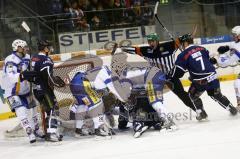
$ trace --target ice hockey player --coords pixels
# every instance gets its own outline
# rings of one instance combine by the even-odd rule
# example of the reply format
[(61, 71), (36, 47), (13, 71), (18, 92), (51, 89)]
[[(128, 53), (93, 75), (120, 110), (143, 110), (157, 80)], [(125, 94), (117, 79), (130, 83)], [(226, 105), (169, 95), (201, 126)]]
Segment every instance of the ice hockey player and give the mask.
[(192, 34), (186, 34), (178, 38), (180, 42), (183, 51), (179, 54), (175, 63), (175, 66), (170, 76), (174, 79), (180, 78), (184, 75), (186, 71), (189, 71), (190, 77), (190, 79), (192, 83), (190, 87), (188, 92), (190, 97), (194, 102), (194, 104), (201, 106), (203, 105), (201, 100), (200, 97), (204, 91), (207, 91), (207, 93), (210, 97), (216, 101), (225, 109), (229, 111), (232, 115), (236, 115), (237, 114), (237, 110), (223, 94), (221, 92), (219, 79), (218, 81), (217, 76), (215, 68), (211, 62), (210, 61), (209, 53), (207, 49), (203, 47), (195, 45), (193, 45), (193, 39), (191, 35)]
[[(161, 69), (166, 75), (173, 69), (175, 60), (176, 45), (176, 41), (170, 41), (162, 43), (159, 43), (160, 38), (156, 33), (152, 33), (148, 35), (147, 34), (147, 38), (150, 49), (147, 49), (145, 53), (143, 53), (143, 56), (153, 65)], [(196, 107), (189, 97), (187, 92), (185, 91), (181, 82), (180, 79), (173, 79), (168, 76), (167, 77), (168, 79), (171, 83), (171, 87), (170, 87), (173, 93), (177, 95), (179, 99), (181, 99), (183, 103), (197, 113), (197, 117), (196, 118), (197, 120), (201, 120), (207, 118), (207, 114), (202, 106), (198, 107)]]
[[(10, 55), (6, 57), (3, 70), (3, 75), (2, 80), (3, 84), (2, 86), (5, 90), (4, 96), (7, 100), (10, 107), (13, 112), (15, 112), (23, 128), (26, 132), (29, 138), (30, 143), (36, 142), (36, 137), (44, 138), (44, 135), (42, 131), (39, 126), (39, 115), (37, 111), (36, 103), (31, 92), (29, 82), (21, 78), (21, 73), (29, 69), (30, 59), (30, 55), (26, 53), (28, 49), (25, 41), (19, 39), (13, 40), (12, 47), (13, 51)], [(32, 117), (29, 117), (30, 110), (32, 110)]]
[(77, 133), (83, 136), (86, 135), (82, 130), (82, 128), (84, 121), (87, 117), (92, 118), (94, 123), (95, 135), (100, 136), (107, 136), (111, 134), (111, 129), (105, 125), (104, 117), (105, 118), (103, 101), (101, 96), (102, 92), (110, 92), (115, 95), (116, 98), (125, 103), (128, 99), (130, 92), (128, 88), (121, 84), (120, 84), (118, 76), (113, 76), (108, 66), (100, 66), (92, 69), (86, 72), (78, 72), (73, 78), (70, 83), (70, 89), (72, 93), (76, 100), (76, 103), (71, 107), (71, 111), (75, 113), (76, 125), (76, 133)]
[[(165, 75), (159, 68), (155, 67), (144, 67), (138, 66), (140, 67), (128, 67), (122, 72), (121, 81), (127, 81), (127, 82), (132, 84), (131, 89), (132, 87), (132, 91), (135, 91), (139, 89), (144, 89), (146, 92), (148, 98), (148, 102), (157, 113), (158, 117), (163, 121), (163, 125), (161, 125), (161, 130), (167, 129), (168, 130), (172, 131), (178, 129), (173, 121), (173, 119), (169, 118), (168, 113), (168, 111), (166, 110), (163, 98), (163, 90), (166, 78), (165, 79)], [(134, 137), (137, 138), (141, 136), (149, 127), (145, 124), (144, 120), (139, 120), (135, 122), (133, 126), (134, 130)]]
[(54, 77), (53, 74), (53, 68), (54, 64), (50, 57), (48, 56), (52, 51), (53, 53), (53, 48), (49, 41), (43, 40), (41, 40), (37, 43), (38, 47), (39, 53), (33, 56), (32, 59), (32, 66), (33, 70), (31, 71), (27, 71), (23, 72), (22, 78), (31, 81), (35, 84), (33, 91), (36, 98), (39, 102), (46, 113), (47, 114), (46, 119), (45, 127), (46, 135), (46, 140), (49, 141), (55, 142), (60, 141), (62, 140), (62, 136), (59, 132), (58, 127), (59, 129), (59, 123), (57, 119), (57, 110), (58, 108), (56, 98), (53, 91), (54, 87), (64, 87), (65, 85), (64, 81), (59, 77), (58, 76)]
[[(240, 26), (236, 26), (232, 28), (232, 32), (231, 30), (234, 39), (235, 40), (228, 45), (226, 46), (221, 46), (218, 48), (219, 56), (217, 60), (213, 58), (210, 60), (214, 61), (214, 65), (216, 63), (221, 67), (225, 67), (238, 64), (240, 61)], [(239, 112), (240, 110), (240, 75), (238, 75), (238, 78), (234, 81), (234, 85), (237, 101), (237, 108)], [(229, 53), (230, 50), (230, 55)]]

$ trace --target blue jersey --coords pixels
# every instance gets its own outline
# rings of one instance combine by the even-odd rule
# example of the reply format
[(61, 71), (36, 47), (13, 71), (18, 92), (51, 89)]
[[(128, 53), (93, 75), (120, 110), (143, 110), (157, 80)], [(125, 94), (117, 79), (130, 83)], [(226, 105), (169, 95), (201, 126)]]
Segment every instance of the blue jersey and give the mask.
[(206, 79), (210, 82), (212, 80), (216, 79), (216, 73), (215, 68), (209, 59), (209, 51), (205, 49), (206, 48), (200, 46), (190, 45), (189, 47), (185, 49), (182, 53), (179, 54), (175, 63), (175, 64), (178, 69), (175, 70), (181, 71), (185, 73), (188, 69), (190, 76), (190, 78), (193, 80), (201, 80)]
[(32, 64), (33, 70), (37, 72), (38, 74), (38, 75), (34, 83), (37, 85), (40, 85), (41, 89), (48, 89), (49, 87), (49, 80), (51, 80), (53, 75), (53, 68), (54, 64), (51, 58), (42, 53), (40, 53), (38, 54), (33, 56), (32, 59)]

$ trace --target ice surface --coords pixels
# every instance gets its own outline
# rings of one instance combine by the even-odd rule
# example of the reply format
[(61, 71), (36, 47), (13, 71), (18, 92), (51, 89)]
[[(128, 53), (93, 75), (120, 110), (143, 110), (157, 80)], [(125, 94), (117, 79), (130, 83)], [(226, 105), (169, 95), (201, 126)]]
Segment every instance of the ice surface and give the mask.
[[(15, 140), (5, 139), (2, 134), (5, 130), (12, 128), (17, 123), (15, 119), (0, 121), (0, 159), (29, 159), (27, 158), (41, 159), (51, 158), (56, 159), (71, 159), (75, 158), (90, 159), (139, 159), (143, 158), (176, 159), (213, 159), (238, 158), (239, 154), (240, 140), (240, 115), (233, 117), (225, 110), (204, 93), (202, 97), (205, 108), (209, 116), (209, 122), (199, 122), (195, 120), (194, 113), (192, 113), (192, 117), (190, 118), (191, 113), (176, 96), (170, 92), (165, 95), (165, 102), (169, 111), (174, 112), (177, 120), (176, 121), (179, 127), (179, 130), (169, 133), (160, 133), (154, 130), (146, 132), (141, 138), (134, 139), (131, 132), (120, 133), (111, 139), (97, 140), (92, 138), (90, 139), (85, 139), (65, 138), (65, 140), (59, 144), (49, 144), (44, 142), (40, 142), (35, 146), (28, 144), (27, 138), (19, 138)], [(236, 101), (233, 86), (233, 81), (221, 83), (223, 93), (236, 105)], [(188, 118), (186, 121), (186, 114)]]

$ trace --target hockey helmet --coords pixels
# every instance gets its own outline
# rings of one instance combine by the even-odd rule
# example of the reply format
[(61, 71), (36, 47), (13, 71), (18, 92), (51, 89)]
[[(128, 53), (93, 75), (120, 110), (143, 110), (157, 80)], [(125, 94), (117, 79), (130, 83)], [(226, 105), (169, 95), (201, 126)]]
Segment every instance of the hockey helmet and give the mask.
[(148, 35), (147, 36), (147, 40), (150, 41), (159, 41), (160, 39), (159, 35), (156, 33), (152, 33)]
[(179, 38), (180, 43), (189, 42), (187, 43), (192, 43), (193, 39), (191, 34), (187, 33), (189, 34), (185, 34), (181, 36), (179, 36), (178, 40)]
[(27, 45), (26, 41), (19, 39), (17, 39), (13, 41), (12, 46), (13, 51), (17, 51), (18, 47), (22, 47), (23, 48), (27, 46)]
[(52, 46), (48, 40), (39, 40), (37, 44), (38, 48), (39, 52), (40, 51), (44, 50), (45, 47), (48, 47), (50, 50), (50, 46), (51, 48)]
[(236, 27), (233, 27), (231, 32), (233, 32), (231, 33), (237, 36), (240, 35), (240, 26), (235, 26)]

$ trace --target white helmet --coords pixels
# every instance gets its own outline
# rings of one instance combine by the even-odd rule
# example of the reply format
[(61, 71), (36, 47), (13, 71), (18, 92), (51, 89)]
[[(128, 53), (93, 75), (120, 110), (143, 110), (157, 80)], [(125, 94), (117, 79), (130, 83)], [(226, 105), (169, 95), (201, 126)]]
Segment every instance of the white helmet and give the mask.
[(240, 26), (236, 26), (232, 28), (232, 34), (234, 34), (238, 36), (239, 34), (240, 36)]
[(12, 45), (13, 51), (17, 51), (17, 50), (19, 46), (23, 48), (26, 46), (27, 46), (27, 45), (26, 41), (20, 40), (21, 39), (17, 39), (13, 41)]

